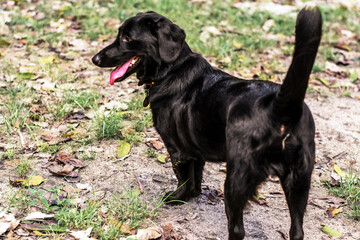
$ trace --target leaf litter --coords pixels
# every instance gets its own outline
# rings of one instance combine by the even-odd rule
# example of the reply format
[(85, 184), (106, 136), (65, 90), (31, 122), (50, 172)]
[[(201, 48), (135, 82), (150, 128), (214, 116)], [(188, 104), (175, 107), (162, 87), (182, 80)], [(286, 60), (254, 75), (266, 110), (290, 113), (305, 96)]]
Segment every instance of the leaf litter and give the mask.
[[(75, 71), (75, 75), (76, 81), (71, 80), (72, 76), (68, 77), (59, 76), (57, 79), (54, 72), (51, 76), (45, 76), (43, 72), (35, 68), (24, 69), (12, 75), (16, 81), (28, 82), (29, 86), (33, 83), (40, 84), (41, 88), (37, 88), (37, 94), (43, 99), (49, 99), (48, 96), (52, 92), (58, 92), (62, 86), (65, 86), (64, 82), (69, 81), (75, 87), (82, 90), (89, 87), (88, 84), (93, 84), (98, 89), (104, 89), (104, 91), (112, 91), (113, 97), (117, 96), (115, 105), (119, 103), (119, 98), (116, 92), (108, 88), (102, 83), (103, 75), (107, 74), (107, 72), (89, 67), (88, 64), (81, 63), (80, 59), (87, 58), (91, 55), (88, 51), (94, 51), (100, 48), (97, 41), (74, 41), (74, 36), (72, 36), (59, 43), (53, 43), (47, 49), (45, 38), (39, 39), (33, 44), (27, 39), (27, 35), (14, 32), (14, 39), (10, 40), (4, 37), (0, 37), (5, 41), (11, 45), (4, 44), (0, 49), (0, 61), (4, 60), (4, 55), (7, 60), (11, 58), (7, 56), (13, 55), (24, 61), (24, 65), (28, 62), (32, 62), (39, 63), (44, 67), (51, 65), (55, 71), (58, 66), (64, 73), (68, 72)], [(353, 45), (342, 39), (331, 46), (332, 48), (347, 53), (346, 58), (338, 58), (334, 60), (327, 60), (333, 64), (327, 64), (323, 70), (317, 75), (321, 78), (326, 80), (328, 84), (324, 84), (315, 78), (314, 79), (321, 84), (317, 85), (311, 85), (317, 90), (321, 91), (325, 88), (333, 93), (339, 93), (347, 86), (350, 90), (352, 95), (357, 93), (352, 90), (358, 86), (358, 75), (356, 69), (358, 66), (356, 57), (351, 57), (351, 52), (348, 52), (348, 50), (354, 51)], [(49, 113), (49, 109), (44, 108), (40, 108), (30, 112), (34, 115), (27, 124), (31, 124), (31, 121), (36, 121), (37, 125), (41, 127), (44, 131), (48, 130), (50, 132), (47, 139), (45, 135), (43, 140), (46, 144), (53, 145), (61, 144), (64, 147), (72, 141), (76, 141), (83, 136), (79, 133), (79, 138), (76, 138), (77, 134), (78, 133), (70, 131), (68, 135), (63, 135), (58, 132), (51, 137), (53, 122)], [(66, 8), (61, 8), (61, 6), (57, 6), (56, 16), (63, 20), (51, 23), (50, 27), (48, 27), (48, 31), (62, 33), (60, 32), (68, 31), (69, 35), (74, 35), (81, 27), (82, 22), (81, 18), (74, 18), (70, 17), (64, 18), (62, 17), (66, 11)], [(280, 14), (283, 12), (286, 14), (296, 11), (293, 6), (283, 5), (273, 8), (274, 5), (257, 1), (257, 3), (242, 3), (236, 1), (235, 7), (237, 7), (241, 10), (245, 6), (240, 6), (243, 4), (251, 11), (255, 9), (252, 5), (262, 5), (263, 10), (272, 11), (275, 9), (281, 9), (277, 12)], [(208, 31), (210, 37), (222, 35), (227, 30), (240, 33), (237, 29), (232, 29), (225, 24), (220, 27), (216, 26), (209, 28), (204, 27), (204, 30)], [(74, 111), (63, 118), (62, 121), (69, 123), (77, 123), (81, 122), (86, 123), (92, 120), (82, 116), (82, 114), (76, 114), (77, 111)], [(130, 165), (125, 166), (121, 170), (122, 172), (126, 168), (131, 169), (131, 164), (143, 166), (135, 161), (139, 154), (144, 162), (145, 156), (138, 153), (136, 147), (131, 147), (132, 156), (129, 158), (129, 162), (123, 162)], [(34, 19), (42, 20), (45, 17), (44, 13), (36, 12), (36, 6), (32, 9), (26, 9), (25, 3), (21, 8), (23, 13), (28, 15)], [(149, 174), (149, 178), (152, 182), (151, 187), (156, 187), (153, 185), (165, 185), (169, 186), (169, 182), (174, 181), (169, 177), (165, 177), (163, 172), (156, 172), (161, 180), (159, 183), (165, 183), (163, 184), (158, 184), (152, 181), (152, 176), (154, 175)], [(107, 150), (108, 146), (106, 144), (96, 143), (96, 146), (91, 146), (92, 148), (101, 149), (97, 152), (102, 156), (97, 158), (102, 160), (103, 156), (108, 156)], [(60, 166), (60, 169), (54, 171), (61, 171), (67, 165), (67, 173), (73, 166), (73, 170), (70, 173), (84, 167), (76, 167), (68, 162), (66, 163), (56, 160), (56, 165)], [(336, 204), (343, 204), (342, 199), (331, 197), (325, 198), (320, 200), (328, 204), (335, 201), (334, 206), (337, 207)], [(249, 73), (245, 69), (244, 74), (249, 74), (249, 78), (256, 74), (261, 74), (261, 69), (257, 66), (252, 69), (249, 69)], [(272, 33), (272, 19), (268, 19), (266, 24), (262, 25), (265, 31), (269, 31), (269, 37)], [(170, 171), (169, 162), (165, 161), (161, 158), (164, 165), (161, 166), (168, 176), (171, 176), (172, 172)], [(350, 39), (354, 38), (354, 33), (348, 32), (344, 28), (341, 32), (346, 41), (346, 38)], [(32, 56), (27, 59), (25, 52), (25, 47), (38, 54), (36, 59)], [(98, 37), (106, 40), (104, 41), (113, 39), (114, 35), (105, 34)], [(170, 227), (172, 233), (181, 231), (182, 227), (176, 226), (174, 228)], [(9, 1), (4, 4), (10, 8), (17, 8), (17, 4), (13, 3), (13, 6), (10, 6), (12, 1)], [(8, 24), (0, 24), (1, 29), (5, 27), (5, 32), (10, 30)], [(156, 144), (150, 146), (159, 151), (162, 153), (163, 148), (157, 149), (161, 146)], [(217, 171), (213, 174), (219, 174), (221, 180), (216, 180), (222, 183), (222, 177), (225, 175), (221, 172)], [(239, 42), (235, 42), (233, 45), (239, 49), (243, 48)], [(118, 21), (111, 21), (114, 30), (118, 25)], [(4, 88), (8, 87), (9, 79), (5, 76), (5, 83)], [(217, 224), (225, 218), (223, 213), (221, 220), (220, 218), (215, 221)], [(107, 170), (111, 171), (113, 169), (101, 169), (102, 173), (108, 173)], [(117, 154), (117, 146), (113, 146), (114, 150), (113, 156)], [(102, 163), (97, 163), (95, 168), (103, 167)], [(26, 136), (26, 131), (23, 131), (25, 139), (32, 139), (28, 136)], [(178, 239), (168, 234), (168, 238), (163, 239)], [(273, 34), (277, 39), (281, 38), (280, 34)], [(40, 118), (46, 114), (48, 114), (43, 122)], [(52, 99), (47, 106), (55, 105)], [(217, 206), (222, 203), (221, 198), (220, 201), (216, 200)], [(122, 87), (128, 88), (127, 83), (123, 83)], [(209, 189), (209, 198), (213, 197), (212, 193)], [(35, 153), (35, 157), (39, 156), (44, 153)], [(346, 83), (350, 77), (352, 84)], [(145, 194), (148, 187), (145, 181)], [(175, 208), (170, 214), (175, 214), (176, 210)], [(336, 215), (336, 222), (341, 216)], [(39, 232), (35, 232), (37, 236), (41, 236)], [(0, 14), (1, 15), (8, 11), (4, 10)], [(180, 216), (185, 213), (182, 209)], [(204, 220), (204, 222), (211, 221), (208, 219)], [(223, 231), (219, 231), (220, 234), (223, 235)], [(267, 199), (269, 205), (271, 200)], [(333, 226), (327, 222), (326, 225)], [(269, 75), (272, 74), (268, 72), (265, 74)], [(146, 174), (147, 169), (143, 168)], [(14, 25), (15, 29), (19, 26)], [(268, 61), (265, 57), (264, 62)], [(37, 225), (40, 229), (41, 224)], [(200, 3), (207, 5), (206, 0), (205, 3)], [(16, 65), (18, 61), (14, 60)], [(318, 98), (322, 101), (324, 98)], [(84, 149), (88, 149), (88, 147), (83, 147)], [(205, 231), (210, 232), (207, 228)], [(87, 70), (83, 67), (87, 66)], [(355, 94), (353, 98), (357, 98)], [(108, 102), (112, 102), (110, 98)], [(39, 158), (40, 162), (43, 158)], [(213, 189), (221, 189), (217, 187)], [(72, 188), (76, 190), (80, 188)], [(323, 211), (327, 210), (323, 207)], [(68, 4), (66, 1), (64, 5)], [(72, 61), (69, 63), (65, 61)], [(85, 76), (92, 76), (90, 77), (83, 77)], [(330, 133), (328, 137), (332, 136)], [(85, 167), (84, 173), (87, 169)], [(10, 50), (11, 54), (8, 54)], [(152, 168), (150, 171), (154, 171)], [(194, 222), (190, 223), (194, 225)], [(49, 159), (48, 161), (53, 161)]]

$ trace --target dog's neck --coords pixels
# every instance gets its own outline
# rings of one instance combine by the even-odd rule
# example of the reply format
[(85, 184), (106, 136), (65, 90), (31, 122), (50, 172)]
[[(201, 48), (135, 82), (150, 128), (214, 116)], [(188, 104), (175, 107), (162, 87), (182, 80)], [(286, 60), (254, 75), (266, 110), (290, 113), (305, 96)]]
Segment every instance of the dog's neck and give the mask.
[(137, 73), (137, 77), (139, 81), (138, 85), (140, 86), (144, 84), (147, 85), (153, 83), (156, 85), (160, 84), (163, 80), (170, 72), (174, 71), (184, 63), (189, 57), (192, 53), (191, 49), (190, 48), (186, 42), (185, 42), (183, 47), (177, 59), (174, 61), (170, 63), (166, 63), (163, 61), (158, 60), (154, 59), (149, 59), (144, 71), (140, 72)]

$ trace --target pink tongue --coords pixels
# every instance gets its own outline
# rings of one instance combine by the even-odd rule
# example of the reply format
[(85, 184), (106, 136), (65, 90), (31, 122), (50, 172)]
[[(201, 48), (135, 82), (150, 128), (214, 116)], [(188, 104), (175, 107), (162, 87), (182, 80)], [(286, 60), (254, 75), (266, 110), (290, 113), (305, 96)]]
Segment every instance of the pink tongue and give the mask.
[(135, 57), (132, 58), (127, 62), (123, 65), (118, 67), (111, 73), (110, 80), (110, 85), (113, 85), (116, 79), (120, 78), (120, 77), (124, 76), (124, 75), (129, 67), (129, 66), (131, 62)]

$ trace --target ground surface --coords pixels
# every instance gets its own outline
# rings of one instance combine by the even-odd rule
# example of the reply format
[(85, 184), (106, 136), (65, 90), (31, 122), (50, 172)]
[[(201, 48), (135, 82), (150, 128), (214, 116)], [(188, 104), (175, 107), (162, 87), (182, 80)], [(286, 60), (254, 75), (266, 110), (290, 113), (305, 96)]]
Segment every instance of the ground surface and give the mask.
[[(90, 185), (94, 192), (81, 194), (82, 199), (91, 198), (93, 193), (110, 195), (124, 186), (130, 185), (143, 191), (143, 195), (147, 200), (158, 199), (163, 193), (176, 188), (176, 180), (169, 162), (163, 163), (145, 153), (155, 150), (156, 154), (166, 154), (166, 148), (155, 149), (150, 143), (150, 139), (162, 143), (153, 127), (147, 125), (141, 132), (141, 141), (136, 144), (130, 141), (131, 151), (128, 157), (121, 159), (117, 158), (118, 139), (97, 139), (92, 133), (97, 126), (94, 120), (97, 111), (108, 111), (114, 107), (123, 106), (142, 95), (143, 89), (137, 86), (137, 79), (133, 77), (113, 86), (108, 85), (109, 70), (99, 69), (92, 65), (90, 60), (93, 54), (111, 42), (116, 33), (108, 35), (104, 41), (71, 38), (72, 33), (78, 30), (67, 21), (75, 25), (76, 21), (65, 18), (64, 22), (56, 22), (51, 26), (56, 30), (64, 26), (69, 28), (66, 42), (61, 42), (51, 48), (41, 41), (26, 45), (21, 35), (8, 40), (12, 45), (1, 47), (0, 62), (9, 68), (2, 68), (0, 79), (2, 109), (0, 120), (1, 133), (0, 140), (0, 185), (1, 207), (7, 207), (9, 203), (9, 196), (19, 188), (10, 186), (9, 182), (20, 177), (16, 169), (16, 161), (29, 160), (31, 164), (31, 172), (46, 179), (41, 188), (59, 187), (76, 187), (77, 182)], [(342, 169), (360, 171), (360, 79), (356, 76), (349, 77), (356, 69), (360, 75), (359, 50), (360, 32), (351, 33), (345, 32), (343, 43), (354, 50), (334, 48), (338, 58), (331, 60), (324, 60), (324, 55), (320, 56), (323, 68), (312, 76), (306, 101), (313, 113), (316, 125), (316, 162), (308, 205), (304, 223), (305, 239), (333, 239), (321, 231), (321, 226), (325, 225), (335, 229), (344, 235), (338, 239), (355, 240), (360, 239), (360, 223), (341, 213), (332, 218), (327, 216), (326, 211), (332, 205), (339, 206), (339, 199), (332, 196), (321, 182), (330, 180), (335, 162)], [(175, 237), (186, 240), (227, 239), (227, 223), (222, 196), (225, 164), (207, 163), (204, 174), (202, 195), (186, 204), (178, 206), (162, 206), (152, 223), (161, 226), (171, 223)], [(250, 202), (245, 211), (245, 219), (246, 239), (288, 239), (288, 233), (290, 220), (283, 192), (276, 178), (265, 182), (260, 191), (265, 200)], [(96, 139), (88, 144), (72, 144), (75, 140), (59, 144), (61, 150), (71, 153), (85, 162), (85, 167), (79, 170), (80, 177), (69, 181), (62, 177), (55, 176), (44, 167), (55, 153), (38, 146), (40, 142), (48, 143), (45, 132), (50, 132), (53, 138), (75, 127), (80, 136)], [(21, 84), (25, 84), (25, 88), (34, 88), (30, 95), (25, 94), (14, 100), (37, 105), (47, 105), (48, 110), (40, 110), (41, 120), (31, 122), (36, 128), (31, 133), (26, 126), (18, 128), (19, 123), (14, 123), (9, 131), (6, 122), (10, 114), (6, 104), (10, 89), (20, 89)], [(97, 101), (98, 108), (87, 109), (85, 114), (88, 118), (77, 120), (71, 123), (63, 116), (57, 120), (54, 109), (67, 91), (73, 89), (78, 93), (94, 91), (101, 96)], [(271, 61), (275, 58), (279, 58), (281, 73), (274, 73), (277, 78), (269, 79), (280, 82), (292, 56), (279, 56), (281, 52), (272, 49), (262, 54), (266, 61)], [(18, 72), (36, 72), (35, 76), (23, 79), (19, 77)], [(243, 76), (245, 71), (228, 70), (232, 75)], [(214, 61), (214, 55), (207, 58), (220, 68), (221, 61)], [(24, 7), (22, 11), (30, 16), (34, 9)], [(342, 212), (350, 212), (346, 204), (340, 204)], [(19, 33), (16, 24), (10, 33), (20, 35), (25, 33)], [(40, 239), (30, 234), (22, 239)], [(38, 67), (39, 60), (51, 65)], [(343, 30), (341, 24), (337, 24), (337, 30)], [(94, 154), (87, 159), (84, 154)], [(250, 69), (246, 76), (253, 73)], [(140, 111), (149, 112), (148, 108)], [(6, 6), (9, 12), (12, 7)], [(75, 107), (71, 110), (82, 110)], [(11, 151), (13, 157), (8, 157)]]

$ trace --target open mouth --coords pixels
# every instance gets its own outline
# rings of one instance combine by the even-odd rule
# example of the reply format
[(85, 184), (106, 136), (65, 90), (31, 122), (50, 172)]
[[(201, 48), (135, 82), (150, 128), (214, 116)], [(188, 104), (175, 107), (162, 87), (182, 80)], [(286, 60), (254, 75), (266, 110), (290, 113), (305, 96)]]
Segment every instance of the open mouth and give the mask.
[(123, 64), (116, 67), (116, 69), (112, 71), (110, 78), (110, 84), (112, 85), (115, 83), (113, 82), (121, 81), (125, 79), (135, 72), (134, 70), (139, 63), (141, 59), (139, 57), (135, 56), (130, 59), (130, 60)]

